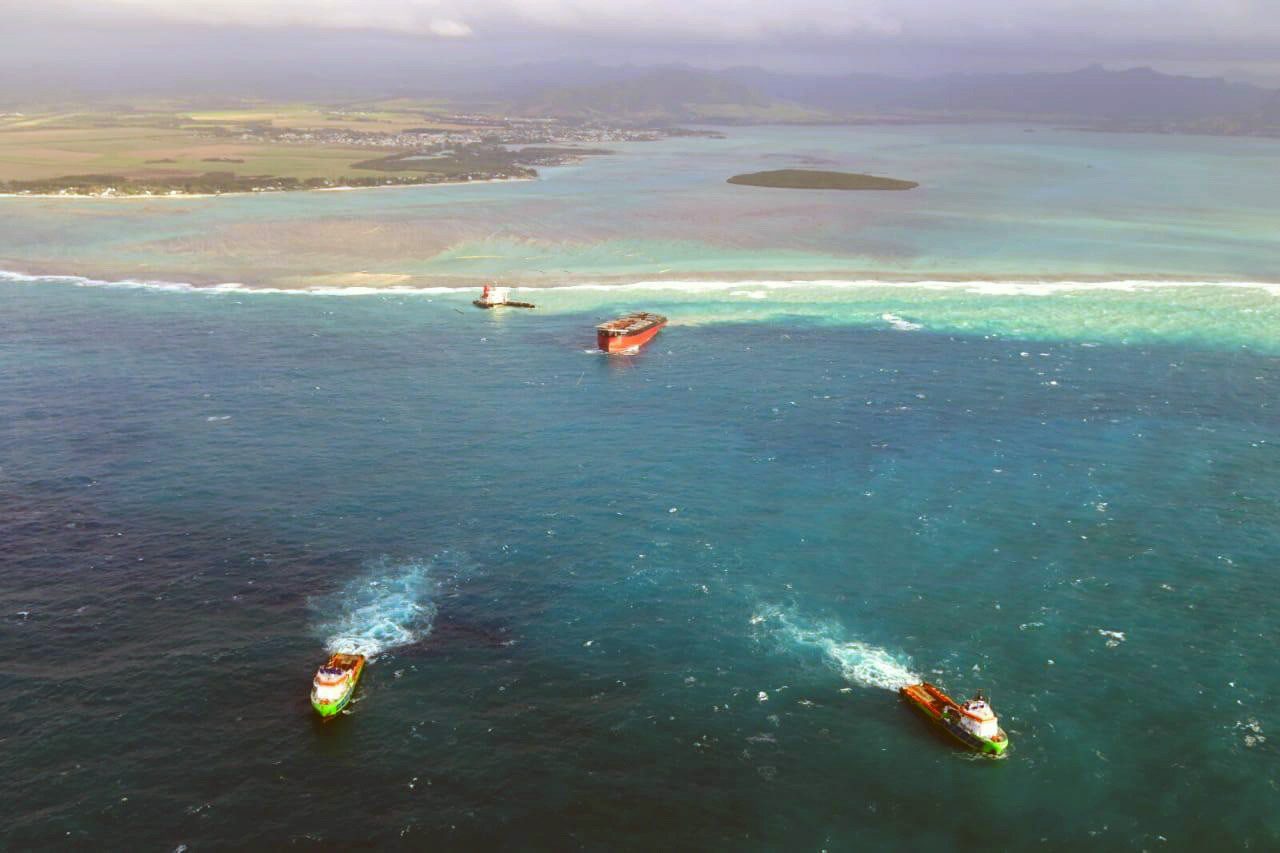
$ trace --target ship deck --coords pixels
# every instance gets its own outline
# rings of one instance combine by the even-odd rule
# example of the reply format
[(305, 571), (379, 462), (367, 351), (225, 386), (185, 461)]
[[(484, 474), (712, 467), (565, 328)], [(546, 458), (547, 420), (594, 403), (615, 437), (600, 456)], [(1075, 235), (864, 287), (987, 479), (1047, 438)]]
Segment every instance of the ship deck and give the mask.
[(646, 312), (637, 312), (600, 324), (596, 327), (599, 332), (609, 335), (628, 335), (638, 333), (667, 322), (667, 318), (663, 316)]

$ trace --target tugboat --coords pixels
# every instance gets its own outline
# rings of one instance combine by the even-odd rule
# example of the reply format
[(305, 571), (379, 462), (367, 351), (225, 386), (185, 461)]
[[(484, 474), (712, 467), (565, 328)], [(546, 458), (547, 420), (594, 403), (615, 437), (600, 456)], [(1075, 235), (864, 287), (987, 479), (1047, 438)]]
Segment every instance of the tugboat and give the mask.
[(487, 309), (499, 307), (532, 308), (537, 307), (532, 303), (512, 300), (508, 298), (511, 288), (486, 285), (483, 288), (481, 297), (473, 301), (473, 305), (480, 308)]
[(648, 312), (635, 312), (596, 326), (599, 349), (611, 354), (637, 350), (649, 342), (668, 322), (666, 317)]
[(332, 718), (345, 709), (350, 702), (366, 662), (365, 655), (335, 653), (318, 670), (314, 678), (311, 694), (311, 703), (316, 712), (324, 719)]
[(973, 698), (959, 704), (931, 683), (924, 682), (919, 684), (905, 686), (900, 689), (900, 694), (930, 719), (966, 746), (989, 756), (998, 757), (1004, 755), (1009, 743), (1006, 733), (999, 728), (998, 721), (987, 699), (980, 690)]

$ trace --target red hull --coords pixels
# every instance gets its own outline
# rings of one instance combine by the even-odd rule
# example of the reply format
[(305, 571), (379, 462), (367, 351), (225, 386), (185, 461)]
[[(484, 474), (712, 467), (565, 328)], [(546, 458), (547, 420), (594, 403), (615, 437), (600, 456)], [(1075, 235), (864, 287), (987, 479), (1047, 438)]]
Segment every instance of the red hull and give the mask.
[(642, 331), (628, 335), (610, 335), (604, 332), (598, 332), (597, 339), (599, 348), (608, 353), (617, 353), (640, 348), (653, 339), (665, 325), (665, 321)]

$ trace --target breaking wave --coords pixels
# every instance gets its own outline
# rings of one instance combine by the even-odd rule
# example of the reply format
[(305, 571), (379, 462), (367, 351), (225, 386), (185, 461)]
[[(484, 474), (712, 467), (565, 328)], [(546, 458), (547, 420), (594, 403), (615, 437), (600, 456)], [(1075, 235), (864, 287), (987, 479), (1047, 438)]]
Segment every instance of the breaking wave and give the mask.
[[(687, 326), (791, 322), (871, 328), (886, 327), (901, 332), (1069, 341), (1130, 343), (1171, 341), (1211, 347), (1245, 347), (1267, 352), (1280, 351), (1280, 283), (1133, 279), (1106, 281), (923, 280), (917, 281), (854, 280), (640, 280), (629, 283), (582, 282), (516, 288), (549, 315), (603, 313), (642, 306), (672, 316), (674, 325)], [(69, 276), (44, 277), (0, 272), (0, 282), (153, 290), (217, 300), (234, 294), (238, 299), (300, 297), (369, 298), (399, 302), (418, 299), (461, 310), (478, 293), (477, 284), (424, 287), (367, 285), (285, 289), (229, 283), (205, 286), (172, 282), (135, 280), (107, 281)]]
[(202, 285), (187, 282), (135, 279), (105, 280), (75, 275), (36, 275), (0, 270), (0, 282), (27, 284), (49, 283), (83, 287), (104, 287), (126, 289), (139, 289), (198, 294), (227, 294), (251, 295), (258, 294), (310, 296), (375, 296), (420, 294), (425, 295), (440, 295), (456, 293), (474, 293), (477, 287), (412, 287), (396, 286), (380, 287), (360, 286), (299, 288), (295, 289), (253, 286), (235, 282)]
[(897, 315), (890, 313), (886, 313), (882, 315), (882, 319), (895, 329), (902, 331), (912, 331), (919, 330), (923, 328), (921, 324), (909, 321)]
[(897, 691), (901, 686), (921, 682), (921, 677), (910, 669), (909, 663), (886, 649), (854, 639), (847, 638), (845, 629), (836, 621), (814, 621), (798, 615), (793, 610), (772, 605), (759, 608), (751, 620), (752, 624), (762, 627), (777, 639), (789, 646), (817, 650), (822, 654), (826, 663), (839, 672), (852, 685)]
[[(1097, 291), (1140, 292), (1163, 288), (1220, 287), (1256, 289), (1280, 297), (1280, 282), (1155, 279), (1080, 280), (990, 280), (968, 279), (940, 280), (821, 279), (795, 280), (702, 280), (654, 279), (619, 283), (580, 281), (573, 283), (547, 285), (514, 284), (519, 290), (539, 292), (562, 291), (624, 291), (647, 292), (664, 291), (691, 294), (725, 293), (736, 298), (765, 299), (770, 293), (806, 289), (833, 290), (853, 290), (873, 288), (895, 288), (959, 292), (977, 295), (1002, 296), (1050, 296), (1066, 292)], [(74, 275), (36, 275), (0, 270), (0, 282), (21, 283), (54, 283), (87, 287), (109, 287), (214, 294), (219, 293), (336, 296), (432, 295), (473, 294), (478, 284), (446, 286), (325, 286), (309, 288), (282, 288), (254, 286), (236, 282), (202, 285), (184, 282), (137, 279), (106, 280)]]
[(396, 562), (384, 557), (369, 564), (367, 573), (349, 582), (332, 598), (312, 602), (312, 607), (321, 613), (320, 632), (324, 635), (328, 652), (357, 653), (373, 658), (389, 650), (419, 642), (431, 633), (437, 611), (435, 599), (439, 585), (433, 574), (431, 564), (423, 561)]
[(818, 289), (839, 291), (875, 288), (941, 291), (952, 291), (978, 295), (1005, 296), (1050, 296), (1065, 292), (1100, 291), (1140, 292), (1164, 288), (1219, 287), (1259, 289), (1280, 297), (1280, 283), (1259, 281), (1193, 280), (1172, 279), (1058, 280), (1018, 279), (998, 280), (957, 278), (953, 279), (806, 279), (782, 280), (650, 280), (621, 283), (605, 283), (583, 282), (545, 287), (521, 286), (522, 290), (655, 291), (672, 291), (684, 293), (710, 293), (730, 291), (729, 295), (759, 298), (771, 291)]

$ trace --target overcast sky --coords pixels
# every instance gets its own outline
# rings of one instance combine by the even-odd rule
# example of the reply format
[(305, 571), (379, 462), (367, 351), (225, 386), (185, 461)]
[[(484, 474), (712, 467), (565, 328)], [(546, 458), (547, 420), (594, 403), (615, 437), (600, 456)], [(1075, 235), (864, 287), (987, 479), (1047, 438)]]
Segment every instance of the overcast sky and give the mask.
[(182, 45), (177, 54), (198, 65), (231, 45), (244, 57), (251, 44), (305, 61), (308, 47), (386, 44), (386, 54), (368, 56), (372, 64), (401, 52), (445, 62), (517, 63), (541, 60), (587, 59), (602, 62), (682, 62), (706, 66), (753, 64), (780, 69), (839, 72), (876, 71), (897, 74), (1074, 68), (1094, 61), (1117, 66), (1148, 63), (1160, 69), (1280, 83), (1280, 0), (755, 0), (270, 0), (0, 0), (0, 65), (45, 68), (53, 55), (62, 60), (61, 72), (73, 73), (77, 64), (122, 67), (136, 50)]

